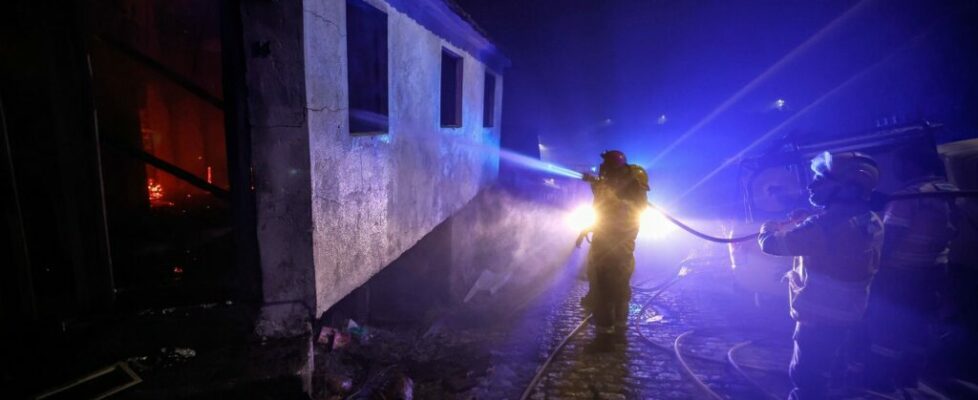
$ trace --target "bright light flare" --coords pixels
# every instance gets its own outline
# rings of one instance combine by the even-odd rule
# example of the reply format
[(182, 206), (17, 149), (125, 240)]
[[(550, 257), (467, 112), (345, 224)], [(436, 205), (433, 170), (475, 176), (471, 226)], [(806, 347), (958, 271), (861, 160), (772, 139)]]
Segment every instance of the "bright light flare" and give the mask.
[(641, 215), (639, 236), (645, 238), (656, 240), (663, 239), (676, 229), (676, 226), (664, 216), (661, 212), (656, 209), (650, 208), (646, 208)]
[(566, 225), (576, 232), (579, 232), (592, 227), (597, 222), (597, 215), (593, 207), (589, 205), (583, 205), (579, 206), (569, 213), (565, 219)]

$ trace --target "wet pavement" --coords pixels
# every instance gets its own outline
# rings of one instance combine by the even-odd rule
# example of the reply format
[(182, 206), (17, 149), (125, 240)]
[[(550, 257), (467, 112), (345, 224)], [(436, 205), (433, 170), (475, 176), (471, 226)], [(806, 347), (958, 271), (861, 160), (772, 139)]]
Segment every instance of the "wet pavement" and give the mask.
[[(728, 266), (721, 261), (695, 266), (692, 271), (659, 294), (646, 288), (674, 277), (677, 268), (657, 268), (637, 273), (633, 281), (638, 282), (631, 308), (631, 324), (624, 341), (616, 344), (609, 352), (596, 353), (587, 348), (594, 335), (590, 322), (568, 341), (526, 396), (531, 399), (683, 399), (711, 397), (687, 376), (673, 351), (674, 339), (688, 331), (681, 344), (683, 358), (698, 379), (724, 399), (763, 399), (767, 392), (784, 399), (789, 388), (786, 373), (790, 352), (790, 322), (785, 315), (757, 311), (746, 294), (734, 290)], [(361, 361), (351, 370), (346, 362), (346, 376), (352, 376), (357, 386), (364, 387), (378, 371), (399, 370), (413, 379), (415, 399), (520, 399), (541, 367), (560, 342), (586, 318), (578, 303), (588, 285), (578, 278), (582, 252), (570, 260), (564, 273), (547, 283), (547, 289), (537, 294), (525, 294), (527, 286), (516, 285), (493, 296), (481, 295), (427, 329), (375, 329), (366, 348), (353, 351)], [(762, 389), (758, 389), (729, 365), (726, 354), (731, 348), (750, 339), (754, 342), (737, 349), (736, 360)], [(339, 371), (343, 352), (317, 355), (321, 370)], [(330, 398), (320, 391), (320, 398)]]
[[(376, 375), (393, 371), (411, 378), (415, 399), (785, 399), (791, 386), (786, 372), (791, 354), (792, 321), (788, 318), (786, 300), (756, 304), (754, 296), (737, 288), (727, 260), (716, 256), (688, 265), (685, 275), (677, 279), (678, 266), (642, 265), (633, 280), (635, 286), (630, 313), (630, 325), (624, 339), (605, 352), (596, 352), (588, 346), (595, 336), (590, 322), (568, 340), (531, 387), (531, 382), (557, 347), (586, 317), (578, 304), (588, 287), (579, 277), (584, 251), (576, 252), (559, 275), (547, 281), (511, 285), (495, 295), (482, 294), (427, 327), (375, 329), (364, 348), (317, 355), (317, 376), (322, 377), (324, 371), (345, 371), (359, 390), (341, 395), (320, 390), (317, 398), (377, 398)], [(887, 398), (860, 393), (843, 398)], [(673, 283), (660, 291), (654, 288), (673, 279)], [(355, 368), (350, 369), (351, 352), (356, 354)]]
[[(790, 323), (783, 319), (752, 315), (739, 308), (744, 306), (734, 299), (739, 295), (724, 283), (724, 272), (711, 265), (710, 270), (689, 274), (654, 298), (655, 291), (635, 290), (630, 315), (632, 321), (624, 341), (615, 344), (610, 352), (592, 352), (587, 346), (595, 336), (590, 323), (570, 339), (543, 373), (541, 379), (528, 393), (529, 399), (682, 399), (711, 397), (686, 376), (674, 353), (673, 345), (678, 336), (690, 331), (681, 344), (684, 359), (697, 377), (712, 390), (724, 398), (751, 399), (764, 398), (765, 394), (750, 384), (730, 367), (726, 358), (731, 347), (748, 340), (754, 340), (755, 344), (743, 347), (735, 353), (737, 363), (751, 368), (751, 378), (766, 390), (783, 399), (789, 388), (785, 371), (790, 354)], [(515, 331), (509, 338), (509, 343), (524, 343), (523, 347), (509, 348), (494, 354), (495, 372), (474, 397), (482, 399), (519, 399), (539, 367), (556, 347), (584, 318), (578, 302), (586, 291), (586, 282), (574, 282), (563, 290), (562, 299), (549, 304), (550, 312), (538, 322), (540, 328)], [(527, 344), (536, 344), (536, 350), (530, 353)]]

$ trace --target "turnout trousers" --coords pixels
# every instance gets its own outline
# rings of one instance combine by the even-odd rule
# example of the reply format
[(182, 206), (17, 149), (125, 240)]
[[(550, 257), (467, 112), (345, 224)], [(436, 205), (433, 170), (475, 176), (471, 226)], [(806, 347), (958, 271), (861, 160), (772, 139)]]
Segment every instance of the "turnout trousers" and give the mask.
[(611, 333), (617, 328), (623, 332), (627, 325), (629, 303), (631, 296), (630, 280), (635, 268), (634, 250), (635, 246), (635, 237), (637, 233), (628, 232), (621, 234), (595, 232), (588, 257), (587, 273), (589, 284), (588, 302), (593, 312), (596, 327), (606, 333)]
[(924, 368), (928, 354), (936, 341), (932, 331), (939, 321), (942, 293), (946, 296), (947, 277), (945, 265), (934, 265), (911, 270), (881, 269), (873, 284), (867, 316), (868, 327), (872, 342), (870, 348), (871, 360), (872, 384), (881, 389), (889, 389), (893, 387), (916, 387), (918, 378)]
[(848, 326), (821, 325), (797, 322), (793, 336), (793, 352), (789, 370), (789, 375), (795, 387), (789, 395), (789, 400), (825, 399), (828, 394), (828, 388), (831, 374), (838, 360), (849, 330)]

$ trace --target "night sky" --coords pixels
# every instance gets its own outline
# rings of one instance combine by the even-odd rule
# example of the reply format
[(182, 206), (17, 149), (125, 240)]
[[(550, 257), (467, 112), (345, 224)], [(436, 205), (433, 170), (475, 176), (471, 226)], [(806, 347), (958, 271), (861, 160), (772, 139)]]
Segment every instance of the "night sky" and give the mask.
[[(456, 0), (510, 57), (513, 66), (505, 71), (503, 131), (504, 145), (532, 154), (538, 136), (544, 147), (541, 158), (580, 169), (597, 162), (600, 151), (612, 148), (624, 150), (632, 162), (646, 166), (652, 174), (655, 198), (676, 199), (692, 181), (698, 180), (753, 143), (745, 154), (755, 154), (785, 136), (816, 138), (863, 132), (874, 129), (884, 121), (902, 123), (925, 119), (947, 125), (937, 140), (945, 142), (978, 136), (978, 78), (974, 75), (978, 68), (978, 2), (878, 1), (712, 1), (566, 0), (560, 1)], [(689, 197), (703, 200), (724, 193), (729, 201), (736, 167), (724, 169)]]

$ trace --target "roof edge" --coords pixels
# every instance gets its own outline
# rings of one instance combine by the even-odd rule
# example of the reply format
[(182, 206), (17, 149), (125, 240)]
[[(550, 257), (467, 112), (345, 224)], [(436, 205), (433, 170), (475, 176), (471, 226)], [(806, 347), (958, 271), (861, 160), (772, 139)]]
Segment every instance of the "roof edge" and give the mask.
[(462, 10), (457, 4), (446, 2), (449, 0), (384, 0), (395, 9), (405, 14), (418, 23), (455, 46), (469, 53), (493, 70), (499, 74), (512, 63), (489, 38), (485, 32), (466, 14)]

